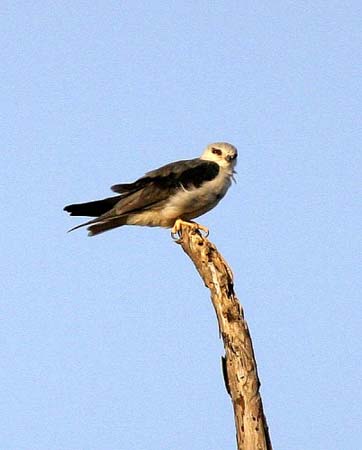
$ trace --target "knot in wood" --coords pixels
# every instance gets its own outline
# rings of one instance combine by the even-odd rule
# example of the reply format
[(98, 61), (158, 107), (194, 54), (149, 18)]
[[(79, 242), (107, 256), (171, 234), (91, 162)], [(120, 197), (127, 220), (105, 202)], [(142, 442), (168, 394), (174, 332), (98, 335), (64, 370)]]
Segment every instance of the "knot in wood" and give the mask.
[(225, 316), (228, 321), (229, 322), (233, 322), (237, 321), (241, 319), (240, 312), (240, 310), (237, 303), (234, 303), (227, 308)]

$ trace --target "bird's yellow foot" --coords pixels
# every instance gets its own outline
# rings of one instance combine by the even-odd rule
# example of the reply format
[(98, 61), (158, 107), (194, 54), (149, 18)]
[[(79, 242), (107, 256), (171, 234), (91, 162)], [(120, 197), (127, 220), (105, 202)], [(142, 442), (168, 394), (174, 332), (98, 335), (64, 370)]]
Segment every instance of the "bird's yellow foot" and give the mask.
[(195, 222), (189, 221), (185, 221), (181, 219), (177, 219), (174, 224), (174, 225), (171, 230), (171, 234), (172, 238), (176, 240), (181, 238), (182, 236), (181, 230), (182, 226), (190, 227), (192, 231), (196, 232), (200, 232), (200, 230), (204, 232), (206, 238), (209, 234), (209, 232), (208, 228)]

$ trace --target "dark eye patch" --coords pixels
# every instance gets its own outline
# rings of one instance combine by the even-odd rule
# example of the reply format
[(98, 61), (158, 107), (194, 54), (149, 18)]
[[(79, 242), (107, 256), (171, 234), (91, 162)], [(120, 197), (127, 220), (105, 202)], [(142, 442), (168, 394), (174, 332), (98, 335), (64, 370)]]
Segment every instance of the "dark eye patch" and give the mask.
[(212, 153), (217, 155), (221, 155), (222, 153), (222, 151), (221, 150), (216, 148), (212, 148)]

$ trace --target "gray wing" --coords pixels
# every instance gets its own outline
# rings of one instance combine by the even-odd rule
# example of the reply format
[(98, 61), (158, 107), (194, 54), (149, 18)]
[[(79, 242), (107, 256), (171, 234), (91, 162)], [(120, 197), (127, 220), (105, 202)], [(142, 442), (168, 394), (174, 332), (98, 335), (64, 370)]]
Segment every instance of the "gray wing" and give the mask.
[(148, 172), (141, 178), (132, 183), (126, 184), (119, 184), (112, 186), (112, 190), (120, 195), (101, 200), (80, 204), (73, 204), (67, 206), (63, 209), (73, 215), (77, 215), (100, 216), (95, 219), (74, 227), (70, 231), (89, 225), (90, 235), (96, 234), (126, 223), (124, 218), (129, 214), (135, 213), (149, 209), (156, 206), (162, 207), (165, 201), (171, 196), (181, 189), (190, 189), (199, 187), (204, 183), (213, 179), (219, 174), (219, 165), (211, 161), (202, 160), (196, 157), (196, 159), (180, 161), (168, 164), (158, 169)]
[(219, 172), (219, 165), (211, 161), (207, 161), (196, 158), (196, 159), (180, 161), (168, 164), (158, 169), (149, 172), (143, 177), (130, 184), (120, 184), (112, 186), (113, 191), (121, 194), (121, 198), (112, 210), (118, 215), (135, 212), (153, 207), (156, 204), (161, 203), (181, 189), (190, 189), (199, 187), (205, 182), (210, 181), (216, 177)]

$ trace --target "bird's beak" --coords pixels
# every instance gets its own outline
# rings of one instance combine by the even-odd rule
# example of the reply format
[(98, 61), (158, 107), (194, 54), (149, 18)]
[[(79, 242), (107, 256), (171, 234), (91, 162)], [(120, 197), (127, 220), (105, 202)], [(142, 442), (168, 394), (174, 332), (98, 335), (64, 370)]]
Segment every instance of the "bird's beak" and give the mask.
[(226, 156), (226, 160), (229, 162), (235, 159), (236, 159), (237, 155), (238, 154), (233, 154), (235, 155), (228, 155)]

